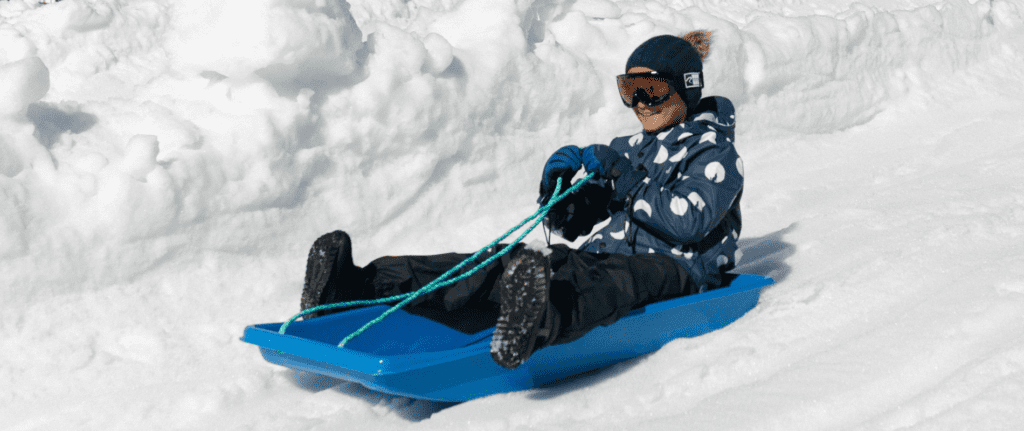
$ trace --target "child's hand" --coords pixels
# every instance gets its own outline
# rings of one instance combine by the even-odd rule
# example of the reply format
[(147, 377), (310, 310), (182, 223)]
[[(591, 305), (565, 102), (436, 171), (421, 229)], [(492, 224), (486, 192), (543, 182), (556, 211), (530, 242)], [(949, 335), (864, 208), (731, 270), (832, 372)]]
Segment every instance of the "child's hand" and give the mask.
[(632, 170), (632, 167), (628, 160), (621, 156), (614, 150), (607, 145), (595, 144), (587, 147), (582, 151), (582, 162), (585, 168), (588, 173), (595, 173), (599, 176), (609, 179), (617, 179), (621, 174)]
[(545, 204), (550, 197), (554, 194), (554, 189), (558, 178), (562, 178), (562, 192), (569, 187), (569, 182), (575, 174), (582, 166), (582, 158), (580, 148), (570, 145), (561, 148), (554, 153), (548, 160), (544, 168), (542, 180), (540, 187), (540, 203)]
[(588, 173), (594, 173), (601, 177), (612, 180), (615, 185), (615, 199), (619, 201), (626, 201), (634, 190), (648, 175), (642, 165), (635, 170), (629, 160), (621, 156), (617, 152), (607, 145), (594, 144), (585, 148), (582, 152), (583, 164)]

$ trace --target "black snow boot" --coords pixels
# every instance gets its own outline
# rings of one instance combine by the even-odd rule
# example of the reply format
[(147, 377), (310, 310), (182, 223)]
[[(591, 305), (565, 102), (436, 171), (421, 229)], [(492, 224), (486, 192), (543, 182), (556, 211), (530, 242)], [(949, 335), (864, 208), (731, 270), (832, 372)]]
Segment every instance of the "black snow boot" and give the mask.
[(498, 281), (501, 302), (500, 312), (491, 342), (491, 355), (495, 362), (508, 369), (514, 369), (527, 360), (534, 351), (551, 344), (558, 331), (560, 317), (549, 299), (551, 271), (548, 259), (539, 251), (524, 248), (517, 252)]
[[(304, 287), (300, 305), (302, 310), (325, 304), (361, 299), (367, 299), (363, 293), (364, 286), (355, 276), (358, 270), (353, 263), (350, 237), (344, 232), (339, 230), (322, 235), (314, 243), (310, 250), (307, 262)], [(332, 309), (307, 314), (304, 318), (312, 318), (343, 311), (343, 309)]]

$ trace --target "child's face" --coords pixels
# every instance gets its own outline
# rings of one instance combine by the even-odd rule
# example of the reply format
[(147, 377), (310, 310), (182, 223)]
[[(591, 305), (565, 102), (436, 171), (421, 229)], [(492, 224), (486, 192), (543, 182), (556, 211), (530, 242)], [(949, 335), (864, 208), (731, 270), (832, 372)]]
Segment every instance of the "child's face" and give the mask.
[[(632, 108), (643, 127), (648, 132), (655, 132), (680, 123), (686, 118), (687, 111), (685, 104), (677, 90), (667, 101), (653, 107), (649, 107), (641, 102)], [(640, 73), (653, 72), (653, 70), (645, 67), (632, 67), (626, 73)]]

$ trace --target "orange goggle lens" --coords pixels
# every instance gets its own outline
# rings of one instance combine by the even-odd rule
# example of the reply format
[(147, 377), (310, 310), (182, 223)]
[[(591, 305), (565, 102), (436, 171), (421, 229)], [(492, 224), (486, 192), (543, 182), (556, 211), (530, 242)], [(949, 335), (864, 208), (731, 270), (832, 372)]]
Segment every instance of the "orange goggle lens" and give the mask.
[(628, 107), (634, 107), (641, 102), (650, 107), (656, 106), (668, 100), (676, 91), (669, 81), (666, 77), (643, 73), (645, 74), (626, 74), (617, 76), (617, 84), (623, 103)]

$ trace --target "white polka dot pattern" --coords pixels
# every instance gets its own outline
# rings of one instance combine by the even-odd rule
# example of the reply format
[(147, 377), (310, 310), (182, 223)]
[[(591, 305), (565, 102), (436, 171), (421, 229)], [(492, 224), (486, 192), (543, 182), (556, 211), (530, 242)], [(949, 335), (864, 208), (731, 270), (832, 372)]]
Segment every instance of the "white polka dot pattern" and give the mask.
[(653, 217), (653, 210), (650, 204), (646, 200), (640, 199), (635, 202), (634, 207), (634, 212), (638, 213), (642, 211), (646, 212), (648, 217)]
[(710, 180), (716, 183), (720, 183), (725, 180), (726, 172), (724, 166), (716, 161), (708, 164), (705, 168), (705, 176)]
[(660, 146), (657, 154), (654, 160), (654, 164), (660, 164), (664, 163), (668, 160), (669, 156), (667, 148), (664, 146)]
[(627, 221), (624, 225), (624, 227), (622, 231), (614, 232), (610, 232), (610, 236), (614, 239), (619, 240), (624, 240), (626, 231), (628, 231), (630, 227), (630, 223)]
[(630, 146), (635, 146), (641, 141), (643, 137), (642, 133), (638, 133), (630, 138), (629, 143)]
[(688, 151), (686, 147), (682, 147), (677, 153), (670, 158), (669, 157), (669, 162), (676, 163), (678, 163), (684, 159), (688, 153)]
[(675, 195), (671, 200), (670, 205), (670, 209), (673, 214), (680, 216), (684, 216), (688, 210), (689, 204), (686, 200)]
[(696, 207), (698, 211), (702, 211), (706, 204), (702, 197), (696, 192), (691, 192), (686, 198)]

